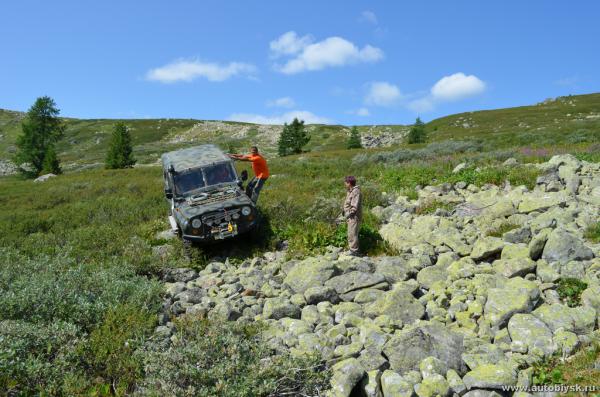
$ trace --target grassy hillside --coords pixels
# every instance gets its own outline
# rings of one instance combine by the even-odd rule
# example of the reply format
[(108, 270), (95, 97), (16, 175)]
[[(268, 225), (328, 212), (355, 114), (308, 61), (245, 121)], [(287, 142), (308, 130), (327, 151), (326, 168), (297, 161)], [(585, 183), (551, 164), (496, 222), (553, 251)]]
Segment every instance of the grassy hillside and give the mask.
[[(561, 97), (535, 105), (503, 109), (463, 113), (440, 118), (429, 122), (427, 128), (430, 142), (440, 142), (448, 140), (460, 140), (481, 141), (487, 150), (519, 146), (537, 148), (552, 145), (564, 145), (600, 141), (600, 94)], [(67, 127), (65, 137), (59, 144), (59, 156), (66, 170), (79, 168), (83, 165), (98, 166), (103, 163), (112, 126), (118, 121), (124, 121), (131, 129), (135, 147), (135, 154), (141, 163), (155, 163), (162, 152), (190, 145), (210, 142), (218, 144), (225, 149), (244, 150), (251, 144), (257, 144), (271, 157), (276, 154), (276, 143), (282, 126), (257, 125), (246, 123), (184, 119), (149, 119), (127, 120), (97, 119), (64, 119)], [(312, 138), (307, 148), (310, 152), (321, 152), (344, 149), (350, 128), (337, 125), (308, 125)], [(10, 158), (15, 149), (14, 144), (20, 130), (20, 122), (24, 115), (20, 112), (0, 110), (0, 159)], [(407, 133), (408, 127), (400, 125), (384, 126), (359, 126), (361, 134), (374, 136), (385, 135), (397, 138), (395, 146), (407, 147), (402, 138)]]

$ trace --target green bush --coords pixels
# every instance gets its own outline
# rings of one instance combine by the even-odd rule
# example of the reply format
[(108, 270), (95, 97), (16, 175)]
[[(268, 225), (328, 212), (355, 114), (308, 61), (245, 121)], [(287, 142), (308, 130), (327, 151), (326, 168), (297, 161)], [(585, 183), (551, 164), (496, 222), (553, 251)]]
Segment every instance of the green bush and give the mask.
[(63, 394), (64, 379), (75, 371), (78, 360), (76, 350), (81, 338), (81, 333), (76, 325), (61, 321), (55, 321), (43, 324), (36, 324), (21, 320), (2, 320), (0, 324), (0, 390), (2, 395), (33, 395), (43, 393), (47, 395), (59, 395)]
[(3, 248), (0, 252), (0, 262), (11, 265), (0, 267), (0, 319), (25, 320), (32, 322), (42, 322), (65, 321), (76, 325), (84, 330), (90, 330), (102, 320), (107, 309), (122, 303), (130, 303), (138, 307), (153, 310), (158, 308), (160, 287), (158, 283), (136, 275), (130, 267), (119, 261), (100, 269), (80, 264), (67, 256), (45, 257), (30, 259)]
[(580, 300), (582, 292), (587, 288), (587, 284), (575, 278), (561, 278), (558, 283), (557, 291), (561, 299), (566, 302), (569, 307), (575, 307), (581, 304)]
[(143, 369), (141, 357), (134, 353), (143, 343), (145, 339), (153, 329), (156, 321), (156, 316), (147, 310), (131, 305), (120, 305), (109, 310), (106, 314), (102, 323), (92, 331), (85, 343), (80, 345), (80, 355), (84, 360), (94, 384), (90, 389), (100, 392), (108, 386), (113, 394), (122, 395), (132, 392), (136, 382), (143, 377)]
[(212, 322), (188, 317), (178, 322), (175, 342), (169, 348), (159, 344), (153, 345), (143, 354), (146, 376), (139, 390), (139, 395), (152, 396), (237, 396), (314, 395), (320, 390), (327, 389), (329, 372), (324, 371), (316, 357), (294, 358), (287, 356), (273, 356), (260, 337), (262, 326), (258, 324), (246, 325), (232, 322), (226, 323)]
[(585, 234), (585, 237), (589, 240), (593, 242), (600, 242), (600, 222), (596, 222), (588, 227)]

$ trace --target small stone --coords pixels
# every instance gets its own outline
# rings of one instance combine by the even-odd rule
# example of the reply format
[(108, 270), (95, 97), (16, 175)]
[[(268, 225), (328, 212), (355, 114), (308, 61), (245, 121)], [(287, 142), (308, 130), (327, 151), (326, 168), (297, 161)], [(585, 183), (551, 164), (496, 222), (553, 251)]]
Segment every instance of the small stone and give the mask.
[(409, 397), (413, 396), (414, 391), (413, 386), (397, 373), (393, 371), (389, 370), (385, 370), (381, 376), (381, 384), (383, 395), (384, 397), (388, 396), (399, 397)]
[(498, 254), (503, 250), (504, 244), (503, 240), (495, 237), (485, 237), (479, 239), (475, 244), (471, 253), (471, 258), (477, 261), (485, 259)]
[(505, 364), (486, 364), (480, 366), (469, 372), (464, 376), (463, 381), (468, 389), (476, 388), (497, 389), (502, 390), (503, 387), (515, 385), (517, 380), (516, 373), (512, 368)]
[(299, 307), (291, 302), (287, 299), (282, 297), (275, 298), (266, 298), (263, 310), (263, 316), (266, 320), (271, 318), (277, 320), (286, 317), (295, 318), (299, 318), (301, 311)]
[(435, 357), (427, 357), (421, 361), (419, 366), (423, 379), (430, 377), (433, 375), (437, 374), (441, 375), (446, 373), (448, 370), (447, 366), (440, 360)]
[(349, 397), (353, 389), (361, 380), (365, 374), (365, 370), (357, 359), (353, 358), (350, 358), (337, 363), (332, 367), (331, 388), (332, 397)]
[(316, 304), (323, 301), (327, 301), (335, 303), (338, 301), (336, 290), (331, 287), (318, 286), (309, 288), (304, 292), (304, 297), (306, 300), (307, 304), (311, 305)]

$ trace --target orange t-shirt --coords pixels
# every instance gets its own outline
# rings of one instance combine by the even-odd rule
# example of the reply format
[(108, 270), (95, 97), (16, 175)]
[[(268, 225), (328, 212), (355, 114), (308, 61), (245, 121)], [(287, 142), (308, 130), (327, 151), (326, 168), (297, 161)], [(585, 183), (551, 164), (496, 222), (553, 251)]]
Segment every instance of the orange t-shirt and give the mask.
[(266, 160), (261, 155), (257, 154), (258, 155), (247, 155), (244, 157), (252, 162), (252, 168), (254, 173), (257, 178), (262, 179), (267, 179), (269, 176), (269, 172)]

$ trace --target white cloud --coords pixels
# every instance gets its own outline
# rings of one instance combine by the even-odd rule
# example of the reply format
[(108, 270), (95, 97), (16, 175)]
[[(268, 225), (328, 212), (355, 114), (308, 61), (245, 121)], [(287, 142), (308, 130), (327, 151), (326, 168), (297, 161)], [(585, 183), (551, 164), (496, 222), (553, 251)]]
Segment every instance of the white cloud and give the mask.
[(554, 84), (561, 86), (574, 86), (579, 80), (580, 79), (576, 76), (569, 76), (571, 77), (567, 77), (554, 81)]
[(293, 108), (296, 104), (293, 98), (289, 97), (281, 97), (267, 102), (267, 106), (272, 107)]
[(376, 25), (378, 24), (378, 20), (376, 15), (373, 11), (366, 10), (361, 13), (361, 15), (360, 20), (363, 21)]
[(343, 38), (335, 36), (327, 38), (319, 42), (313, 43), (310, 36), (304, 36), (299, 38), (295, 32), (288, 32), (269, 44), (272, 52), (272, 56), (277, 57), (282, 55), (295, 56), (282, 65), (277, 65), (275, 69), (285, 74), (293, 74), (308, 71), (321, 70), (328, 67), (337, 67), (362, 62), (376, 62), (383, 59), (384, 55), (381, 49), (368, 45), (365, 46), (361, 49), (351, 42)]
[(463, 73), (457, 73), (441, 78), (431, 89), (431, 94), (434, 99), (444, 101), (452, 101), (462, 99), (480, 94), (485, 90), (486, 86), (484, 82), (474, 75), (466, 75)]
[(364, 107), (361, 107), (363, 108), (359, 108), (356, 112), (356, 115), (365, 117), (370, 116), (370, 113), (368, 109)]
[(295, 31), (289, 31), (280, 36), (279, 38), (270, 42), (271, 55), (275, 57), (286, 55), (293, 55), (298, 53), (311, 43), (313, 42), (313, 38), (309, 35), (299, 37)]
[(294, 110), (281, 114), (268, 116), (256, 114), (238, 113), (233, 114), (227, 118), (231, 121), (236, 121), (260, 124), (273, 124), (280, 125), (292, 122), (294, 118), (298, 118), (300, 120), (304, 120), (306, 124), (331, 124), (332, 122), (330, 119), (313, 114), (312, 112), (299, 110)]
[(409, 102), (407, 105), (408, 108), (416, 113), (426, 113), (432, 111), (434, 108), (434, 103), (431, 97), (425, 97), (423, 98), (417, 99)]
[(363, 117), (367, 117), (370, 116), (370, 112), (368, 108), (364, 107), (362, 107), (360, 108), (346, 111), (345, 113), (347, 114), (359, 116)]
[(251, 77), (256, 71), (256, 67), (250, 64), (238, 62), (231, 62), (227, 64), (223, 64), (203, 62), (196, 60), (186, 60), (180, 59), (161, 67), (149, 70), (146, 75), (146, 79), (166, 83), (173, 83), (182, 81), (189, 82), (201, 77), (206, 78), (208, 81), (217, 82), (223, 81), (238, 75), (245, 75)]
[(394, 85), (387, 82), (374, 82), (369, 85), (369, 90), (365, 98), (365, 103), (372, 105), (381, 106), (390, 106), (398, 102), (402, 97), (402, 95), (398, 87)]

